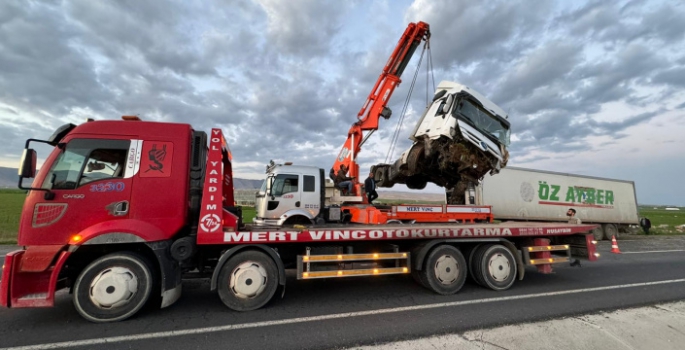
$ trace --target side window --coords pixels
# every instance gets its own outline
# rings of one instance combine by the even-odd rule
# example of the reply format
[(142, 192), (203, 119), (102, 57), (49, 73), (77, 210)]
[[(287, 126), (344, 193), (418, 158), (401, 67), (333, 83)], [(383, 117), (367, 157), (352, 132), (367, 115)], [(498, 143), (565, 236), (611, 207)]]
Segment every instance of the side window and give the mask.
[(280, 196), (289, 193), (298, 191), (299, 176), (297, 175), (280, 174), (276, 176), (273, 185), (272, 196)]
[(75, 139), (67, 143), (61, 155), (57, 158), (43, 184), (42, 188), (55, 189), (73, 189), (90, 182), (103, 179), (119, 178), (123, 177), (125, 163), (130, 141), (120, 140)]
[(315, 176), (305, 175), (303, 177), (303, 191), (306, 192), (314, 192), (315, 190)]

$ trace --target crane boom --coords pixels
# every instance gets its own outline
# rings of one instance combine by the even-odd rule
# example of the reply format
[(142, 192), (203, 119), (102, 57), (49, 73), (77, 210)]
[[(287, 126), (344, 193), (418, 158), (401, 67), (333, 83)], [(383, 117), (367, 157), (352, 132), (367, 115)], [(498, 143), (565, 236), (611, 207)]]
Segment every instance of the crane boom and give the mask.
[[(389, 118), (391, 114), (387, 104), (395, 89), (401, 82), (400, 78), (403, 72), (419, 44), (423, 41), (429, 42), (430, 34), (429, 25), (423, 21), (409, 24), (389, 58), (383, 70), (357, 116), (358, 120), (352, 125), (348, 132), (348, 136), (333, 166), (334, 171), (338, 170), (342, 163), (349, 169), (349, 176), (359, 178), (359, 167), (356, 161), (356, 157), (359, 152), (364, 141), (363, 130), (372, 132), (378, 129), (380, 117)], [(359, 183), (355, 183), (355, 195), (361, 195)]]

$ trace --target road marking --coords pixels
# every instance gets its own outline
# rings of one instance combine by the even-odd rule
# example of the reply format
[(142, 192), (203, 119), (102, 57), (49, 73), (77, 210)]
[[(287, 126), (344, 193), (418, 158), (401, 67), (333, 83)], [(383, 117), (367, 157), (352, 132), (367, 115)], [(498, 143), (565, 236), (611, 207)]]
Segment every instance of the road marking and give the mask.
[(622, 252), (622, 254), (638, 254), (657, 253), (662, 253), (681, 252), (685, 252), (685, 250), (662, 250), (660, 251), (648, 251), (630, 252)]
[(472, 300), (441, 303), (374, 310), (326, 315), (295, 318), (289, 319), (209, 327), (131, 335), (70, 341), (4, 348), (0, 348), (0, 350), (25, 350), (58, 349), (107, 344), (172, 337), (203, 334), (236, 330), (318, 321), (394, 313), (421, 310), (479, 304), (516, 300), (565, 295), (601, 291), (679, 283), (684, 283), (685, 279), (674, 279), (661, 281), (629, 284), (552, 292)]

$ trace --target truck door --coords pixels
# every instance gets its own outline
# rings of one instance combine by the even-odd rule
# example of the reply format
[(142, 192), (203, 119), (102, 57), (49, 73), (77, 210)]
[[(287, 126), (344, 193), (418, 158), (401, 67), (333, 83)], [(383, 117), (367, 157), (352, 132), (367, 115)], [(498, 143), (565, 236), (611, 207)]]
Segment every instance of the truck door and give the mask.
[[(39, 196), (35, 203), (31, 217), (25, 216), (22, 221), (22, 233), (33, 231), (25, 237), (30, 240), (35, 240), (41, 244), (65, 244), (72, 236), (93, 225), (108, 221), (128, 218), (133, 173), (127, 170), (127, 158), (136, 156), (136, 142), (130, 139), (72, 139), (65, 144), (61, 153), (50, 167), (49, 172), (43, 181), (42, 188), (50, 189), (55, 196), (51, 199), (44, 199), (44, 192), (32, 191), (31, 196)], [(57, 227), (52, 225), (59, 223)]]
[(287, 211), (292, 209), (305, 207), (301, 201), (301, 196), (300, 175), (296, 174), (279, 174), (275, 176), (271, 189), (272, 199), (268, 203), (268, 210), (271, 214), (266, 217), (278, 218)]
[(321, 209), (321, 191), (326, 189), (321, 189), (317, 192), (317, 185), (319, 182), (315, 175), (303, 175), (302, 177), (301, 208), (308, 212), (312, 217), (316, 217)]

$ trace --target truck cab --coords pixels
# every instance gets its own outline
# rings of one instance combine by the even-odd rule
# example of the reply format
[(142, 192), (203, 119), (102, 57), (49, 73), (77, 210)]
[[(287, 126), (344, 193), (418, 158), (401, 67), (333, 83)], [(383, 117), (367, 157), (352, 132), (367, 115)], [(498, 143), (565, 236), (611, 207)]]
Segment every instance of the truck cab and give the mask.
[(324, 206), (325, 182), (323, 169), (310, 166), (297, 166), (290, 163), (276, 164), (271, 163), (267, 168), (267, 175), (256, 195), (256, 216), (253, 222), (259, 226), (276, 226), (300, 224), (311, 224), (320, 213)]
[(497, 105), (473, 89), (455, 82), (442, 81), (436, 90), (433, 100), (428, 106), (409, 137), (414, 143), (393, 164), (379, 164), (372, 167), (379, 187), (391, 187), (397, 184), (405, 184), (411, 189), (423, 189), (429, 181), (452, 190), (458, 195), (452, 197), (456, 201), (449, 204), (463, 204), (463, 191), (474, 186), (487, 173), (496, 174), (508, 161), (508, 148), (510, 141), (510, 125), (507, 114)]

